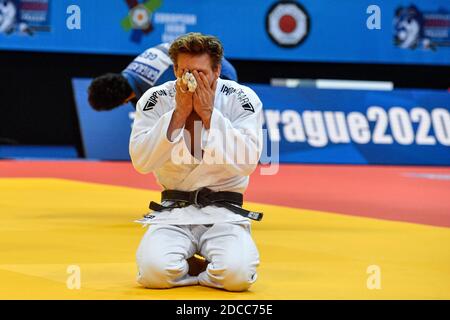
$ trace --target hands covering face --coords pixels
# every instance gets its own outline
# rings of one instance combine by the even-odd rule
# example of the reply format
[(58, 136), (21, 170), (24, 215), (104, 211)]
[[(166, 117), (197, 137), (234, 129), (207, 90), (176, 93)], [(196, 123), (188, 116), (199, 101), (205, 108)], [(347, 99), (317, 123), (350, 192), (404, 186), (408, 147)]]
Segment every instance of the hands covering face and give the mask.
[(193, 104), (195, 112), (199, 115), (206, 128), (209, 128), (209, 124), (213, 109), (214, 105), (215, 94), (217, 83), (217, 79), (214, 79), (210, 86), (208, 79), (205, 74), (201, 72), (194, 70), (193, 74), (197, 82), (197, 88), (193, 95)]
[[(183, 74), (183, 78), (187, 80), (185, 81), (179, 78), (176, 83), (176, 97), (177, 109), (180, 109), (179, 112), (187, 117), (193, 111), (195, 111), (201, 119), (206, 128), (209, 128), (210, 119), (211, 117), (214, 104), (215, 94), (217, 83), (217, 78), (210, 85), (206, 75), (202, 72), (195, 70), (192, 73), (193, 77), (186, 73)], [(194, 87), (194, 79), (196, 83), (195, 91), (191, 92)]]

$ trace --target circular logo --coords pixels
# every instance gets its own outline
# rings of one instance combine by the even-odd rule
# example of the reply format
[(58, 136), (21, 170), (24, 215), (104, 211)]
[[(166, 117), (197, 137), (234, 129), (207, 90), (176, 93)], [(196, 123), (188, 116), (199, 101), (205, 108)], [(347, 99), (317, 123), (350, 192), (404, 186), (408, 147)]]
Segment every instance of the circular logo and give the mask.
[(275, 4), (268, 11), (266, 18), (266, 29), (271, 39), (278, 45), (284, 47), (295, 47), (302, 43), (308, 35), (310, 27), (310, 20), (307, 11), (298, 3), (294, 1), (283, 1)]
[(140, 5), (137, 6), (130, 10), (130, 15), (132, 23), (134, 28), (139, 29), (147, 29), (150, 24), (150, 22), (151, 16), (149, 12), (144, 6)]

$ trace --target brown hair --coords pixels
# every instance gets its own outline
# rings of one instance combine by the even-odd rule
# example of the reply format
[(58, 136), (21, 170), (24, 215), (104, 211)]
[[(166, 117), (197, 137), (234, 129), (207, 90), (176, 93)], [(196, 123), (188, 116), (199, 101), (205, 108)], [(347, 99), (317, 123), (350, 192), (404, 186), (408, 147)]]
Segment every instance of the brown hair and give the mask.
[(208, 35), (204, 35), (200, 33), (195, 33), (191, 32), (181, 36), (174, 40), (170, 47), (169, 51), (169, 55), (175, 66), (177, 65), (177, 58), (179, 53), (183, 53), (194, 54), (194, 55), (206, 53), (210, 56), (211, 61), (211, 65), (214, 70), (218, 67), (221, 62), (223, 55), (223, 47), (219, 39), (213, 36)]

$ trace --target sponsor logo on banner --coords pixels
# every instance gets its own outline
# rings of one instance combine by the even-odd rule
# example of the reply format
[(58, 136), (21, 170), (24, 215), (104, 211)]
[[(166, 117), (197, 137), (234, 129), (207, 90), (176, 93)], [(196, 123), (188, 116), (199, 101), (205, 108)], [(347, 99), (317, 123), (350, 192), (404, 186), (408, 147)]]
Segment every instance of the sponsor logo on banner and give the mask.
[(316, 148), (322, 148), (330, 144), (347, 144), (351, 143), (360, 144), (391, 145), (395, 144), (404, 145), (418, 145), (429, 146), (440, 145), (450, 147), (450, 112), (444, 108), (426, 109), (422, 107), (415, 107), (409, 110), (403, 107), (397, 106), (386, 109), (379, 106), (369, 106), (365, 112), (357, 111), (348, 112), (340, 111), (308, 110), (301, 111), (290, 109), (283, 110), (265, 109), (265, 124), (271, 140), (277, 142), (284, 140), (289, 143), (304, 143)]
[(153, 31), (152, 18), (154, 11), (160, 7), (162, 3), (162, 0), (151, 0), (145, 1), (141, 3), (137, 0), (125, 0), (129, 8), (129, 12), (127, 16), (123, 19), (121, 23), (122, 27), (126, 32), (131, 30), (131, 34), (130, 38), (132, 42), (139, 43), (141, 42), (143, 36), (148, 34)]
[(49, 12), (50, 0), (0, 0), (0, 34), (6, 34), (10, 35), (15, 33), (27, 35), (32, 35), (36, 32), (46, 32), (50, 31), (50, 21)]
[(154, 23), (156, 24), (160, 24), (164, 26), (164, 30), (161, 36), (161, 41), (170, 43), (171, 42), (181, 35), (187, 33), (187, 26), (193, 26), (197, 25), (197, 15), (193, 14), (185, 13), (171, 13), (159, 12), (155, 14)]
[(405, 49), (416, 49), (435, 50), (439, 47), (450, 47), (450, 11), (442, 8), (436, 11), (420, 11), (416, 6), (412, 5), (408, 7), (399, 7), (396, 11), (394, 21), (394, 42), (396, 46)]
[(299, 45), (307, 38), (310, 27), (310, 19), (308, 14), (304, 7), (295, 1), (282, 1), (274, 4), (269, 10), (266, 17), (266, 30), (271, 39), (278, 45), (282, 47), (295, 47)]

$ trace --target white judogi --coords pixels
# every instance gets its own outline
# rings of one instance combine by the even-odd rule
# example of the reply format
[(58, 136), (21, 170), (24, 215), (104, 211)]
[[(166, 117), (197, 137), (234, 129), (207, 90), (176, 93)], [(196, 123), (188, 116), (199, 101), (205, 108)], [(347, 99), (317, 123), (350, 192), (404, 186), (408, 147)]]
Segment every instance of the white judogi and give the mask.
[[(233, 81), (218, 79), (212, 116), (209, 131), (201, 127), (201, 147), (204, 152), (202, 160), (195, 159), (189, 151), (185, 135), (180, 131), (172, 141), (167, 139), (167, 131), (175, 106), (175, 81), (170, 81), (147, 91), (137, 103), (136, 114), (130, 140), (130, 154), (135, 169), (142, 173), (154, 172), (158, 182), (164, 189), (191, 191), (204, 187), (217, 191), (231, 191), (243, 193), (248, 185), (250, 175), (255, 169), (262, 150), (262, 103), (253, 90)], [(247, 289), (256, 279), (256, 267), (259, 263), (258, 251), (250, 235), (250, 220), (226, 209), (213, 206), (201, 208), (190, 206), (156, 213), (150, 218), (139, 221), (145, 224), (151, 224), (138, 249), (137, 258), (139, 270), (138, 282), (148, 287), (170, 287), (178, 285), (200, 284), (238, 291)], [(206, 271), (195, 277), (189, 277), (186, 259), (199, 252), (210, 262)]]

